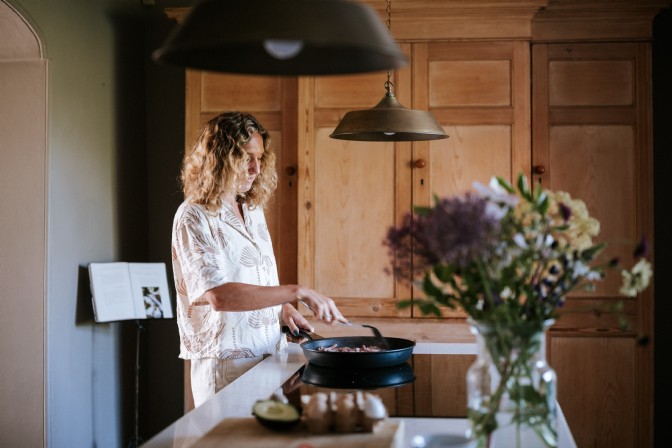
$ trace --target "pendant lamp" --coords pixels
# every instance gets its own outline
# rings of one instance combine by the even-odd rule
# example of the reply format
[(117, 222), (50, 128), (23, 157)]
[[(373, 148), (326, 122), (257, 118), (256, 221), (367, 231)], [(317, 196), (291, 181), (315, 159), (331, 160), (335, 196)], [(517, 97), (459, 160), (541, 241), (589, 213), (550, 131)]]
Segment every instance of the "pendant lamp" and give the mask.
[[(351, 111), (346, 113), (330, 137), (336, 139), (358, 141), (415, 141), (444, 139), (449, 137), (430, 112), (404, 108), (399, 102), (392, 91), (391, 73), (388, 69), (387, 80), (385, 84), (386, 93), (382, 100), (372, 109)], [(391, 0), (387, 0), (387, 21), (388, 33), (391, 27)]]
[(369, 6), (349, 0), (200, 0), (168, 37), (164, 45), (155, 51), (153, 56), (156, 61), (167, 64), (210, 71), (265, 75), (319, 75), (360, 73), (387, 70), (404, 66), (408, 61), (374, 10)]

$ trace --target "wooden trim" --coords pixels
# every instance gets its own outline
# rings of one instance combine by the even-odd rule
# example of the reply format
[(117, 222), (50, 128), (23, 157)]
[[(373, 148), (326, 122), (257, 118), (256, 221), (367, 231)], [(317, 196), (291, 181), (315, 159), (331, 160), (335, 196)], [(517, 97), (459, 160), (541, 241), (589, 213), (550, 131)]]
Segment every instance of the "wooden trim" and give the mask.
[[(651, 45), (640, 42), (637, 46), (636, 83), (636, 101), (637, 109), (636, 146), (639, 150), (635, 159), (637, 176), (635, 178), (638, 193), (637, 200), (637, 228), (640, 234), (649, 235), (652, 251), (654, 246), (653, 167), (653, 139), (652, 132), (653, 126), (652, 107), (652, 62)], [(636, 355), (636, 367), (638, 374), (638, 380), (636, 386), (638, 400), (636, 412), (638, 417), (637, 424), (638, 446), (653, 446), (654, 384), (654, 295), (653, 284), (637, 298), (639, 331), (646, 343), (639, 343)], [(649, 259), (653, 259), (653, 252)]]
[(515, 180), (520, 172), (529, 176), (532, 156), (531, 145), (531, 67), (530, 46), (528, 42), (513, 42), (513, 53), (511, 57), (512, 72), (511, 81), (514, 121), (513, 119), (512, 140), (511, 180)]
[(196, 70), (187, 69), (185, 72), (185, 146), (184, 148), (185, 152), (190, 151), (198, 136), (200, 130), (201, 102), (201, 72)]
[(298, 84), (297, 124), (298, 132), (297, 136), (298, 168), (302, 171), (298, 171), (298, 194), (297, 217), (299, 233), (297, 237), (298, 249), (298, 257), (297, 261), (298, 271), (297, 277), (298, 283), (310, 287), (315, 287), (315, 242), (314, 189), (311, 183), (313, 174), (315, 170), (314, 148), (315, 142), (315, 127), (314, 99), (315, 81), (314, 77), (299, 77)]

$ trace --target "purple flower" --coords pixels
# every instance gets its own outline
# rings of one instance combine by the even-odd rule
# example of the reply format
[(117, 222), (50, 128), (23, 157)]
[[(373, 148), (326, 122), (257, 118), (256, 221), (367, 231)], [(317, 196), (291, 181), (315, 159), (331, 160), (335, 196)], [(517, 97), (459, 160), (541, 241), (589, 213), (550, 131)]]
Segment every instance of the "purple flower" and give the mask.
[(645, 257), (648, 257), (650, 249), (650, 244), (648, 239), (646, 235), (644, 235), (639, 243), (635, 249), (633, 256), (636, 260), (637, 259)]
[(568, 222), (572, 215), (572, 211), (570, 207), (564, 203), (562, 202), (560, 203), (559, 204), (559, 212), (565, 223)]
[(434, 207), (419, 215), (406, 215), (403, 224), (397, 228), (391, 228), (384, 243), (389, 248), (391, 258), (395, 260), (393, 271), (398, 277), (414, 278), (423, 273), (430, 267), (438, 263), (452, 264), (461, 269), (473, 264), (476, 259), (488, 259), (498, 244), (499, 220), (487, 211), (488, 200), (472, 193), (462, 196), (440, 199)]
[(433, 254), (436, 259), (445, 264), (454, 264), (461, 268), (466, 267), (478, 259), (488, 259), (498, 242), (499, 232), (499, 221), (490, 214), (486, 212), (487, 200), (479, 196), (469, 193), (461, 197), (457, 197), (441, 199), (424, 219), (423, 231), (426, 248)]

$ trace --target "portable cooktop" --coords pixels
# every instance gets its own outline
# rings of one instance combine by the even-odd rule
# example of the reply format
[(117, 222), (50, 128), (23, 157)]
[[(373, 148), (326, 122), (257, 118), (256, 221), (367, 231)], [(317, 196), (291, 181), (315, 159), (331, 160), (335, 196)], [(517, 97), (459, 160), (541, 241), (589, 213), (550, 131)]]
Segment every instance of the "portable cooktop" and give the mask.
[(320, 367), (306, 362), (282, 387), (285, 395), (294, 405), (301, 406), (301, 395), (309, 395), (317, 392), (336, 393), (345, 393), (359, 390), (366, 391), (379, 395), (385, 404), (390, 417), (437, 417), (466, 418), (466, 374), (468, 367), (475, 361), (475, 355), (465, 354), (413, 354), (408, 361), (400, 365), (382, 368), (357, 369)]

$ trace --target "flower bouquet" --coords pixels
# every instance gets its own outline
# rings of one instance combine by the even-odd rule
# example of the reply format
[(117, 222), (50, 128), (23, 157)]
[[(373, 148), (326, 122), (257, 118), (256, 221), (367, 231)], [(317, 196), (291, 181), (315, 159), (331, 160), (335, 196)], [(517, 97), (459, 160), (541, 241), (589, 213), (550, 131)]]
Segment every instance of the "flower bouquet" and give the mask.
[[(486, 447), (500, 432), (513, 431), (507, 437), (527, 446), (533, 446), (532, 439), (542, 446), (557, 446), (555, 374), (545, 360), (545, 332), (560, 315), (567, 293), (578, 287), (593, 289), (596, 281), (603, 279), (608, 269), (618, 267), (619, 259), (602, 261), (600, 255), (607, 244), (592, 241), (599, 233), (599, 222), (590, 216), (584, 203), (566, 193), (530, 188), (526, 176), (520, 175), (515, 188), (503, 178), (493, 178), (488, 186), (476, 183), (472, 192), (445, 198), (435, 198), (434, 207), (417, 207), (414, 214), (407, 214), (401, 226), (390, 228), (385, 241), (393, 261), (392, 271), (396, 276), (416, 283), (424, 293), (424, 297), (399, 302), (400, 307), (417, 306), (423, 314), (441, 315), (440, 307), (464, 310), (479, 345), (479, 356), (467, 375), (470, 436)], [(651, 266), (647, 260), (648, 242), (644, 237), (633, 253), (636, 262), (632, 268), (622, 270), (622, 295), (634, 296), (648, 285), (652, 274)]]

